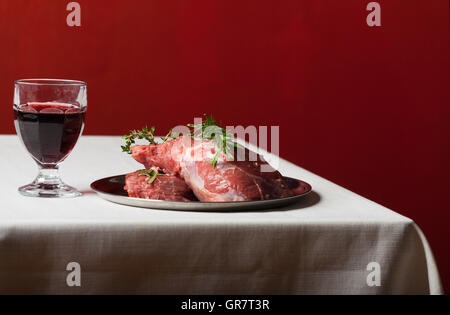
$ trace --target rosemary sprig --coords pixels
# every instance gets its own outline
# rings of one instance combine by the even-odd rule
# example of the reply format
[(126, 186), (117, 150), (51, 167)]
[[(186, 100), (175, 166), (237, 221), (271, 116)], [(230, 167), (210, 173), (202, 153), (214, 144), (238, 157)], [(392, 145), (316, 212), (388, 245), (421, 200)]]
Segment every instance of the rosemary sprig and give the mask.
[(128, 135), (124, 135), (122, 138), (126, 140), (126, 144), (122, 146), (121, 147), (123, 152), (127, 152), (128, 154), (132, 154), (131, 147), (135, 143), (135, 139), (145, 139), (151, 143), (151, 144), (155, 144), (154, 135), (155, 127), (151, 127), (149, 130), (147, 126), (146, 126), (140, 130), (132, 130)]
[(212, 115), (204, 114), (205, 118), (200, 124), (188, 124), (187, 126), (192, 129), (190, 136), (194, 138), (194, 137), (198, 137), (205, 140), (216, 140), (217, 150), (213, 158), (210, 162), (213, 166), (214, 169), (217, 164), (220, 153), (224, 153), (229, 157), (233, 158), (233, 154), (234, 150), (238, 145), (234, 140), (233, 135), (229, 133), (226, 129), (219, 126), (215, 119)]
[(149, 170), (140, 170), (138, 171), (136, 176), (143, 175), (147, 176), (148, 177), (147, 184), (151, 184), (155, 181), (158, 176), (167, 176), (167, 174), (160, 173), (151, 169)]

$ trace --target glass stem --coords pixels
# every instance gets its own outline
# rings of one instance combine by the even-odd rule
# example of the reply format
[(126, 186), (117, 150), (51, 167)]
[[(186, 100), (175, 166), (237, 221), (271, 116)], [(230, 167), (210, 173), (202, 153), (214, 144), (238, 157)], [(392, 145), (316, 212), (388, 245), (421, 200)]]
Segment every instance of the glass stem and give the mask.
[(57, 165), (47, 166), (45, 166), (38, 164), (39, 168), (39, 171), (38, 175), (33, 183), (38, 184), (44, 186), (49, 186), (50, 189), (53, 185), (54, 186), (62, 184), (62, 182), (59, 176), (59, 170)]

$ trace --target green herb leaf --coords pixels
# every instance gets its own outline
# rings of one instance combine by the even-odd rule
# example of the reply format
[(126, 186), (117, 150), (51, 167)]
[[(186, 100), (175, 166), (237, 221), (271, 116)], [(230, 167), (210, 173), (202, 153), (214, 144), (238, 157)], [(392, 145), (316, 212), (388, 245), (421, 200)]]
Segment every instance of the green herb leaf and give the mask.
[(159, 173), (151, 169), (149, 170), (140, 170), (137, 172), (137, 176), (142, 175), (144, 175), (148, 177), (147, 184), (151, 184), (155, 181), (158, 176), (167, 176), (167, 174)]
[(166, 141), (175, 139), (181, 136), (183, 134), (178, 133), (178, 134), (173, 132), (173, 129), (171, 129), (168, 134), (164, 137), (161, 137), (161, 139), (164, 143)]
[(122, 138), (126, 140), (126, 144), (122, 146), (121, 147), (123, 152), (127, 152), (128, 154), (132, 154), (131, 147), (135, 143), (135, 139), (145, 139), (151, 143), (151, 144), (155, 144), (154, 135), (155, 127), (151, 127), (149, 130), (147, 126), (146, 126), (140, 130), (132, 130), (128, 135), (124, 135)]
[(213, 158), (210, 162), (213, 166), (215, 168), (217, 164), (219, 156), (221, 152), (232, 158), (234, 157), (234, 148), (238, 147), (238, 145), (235, 141), (233, 135), (229, 133), (226, 129), (219, 126), (216, 121), (213, 115), (204, 114), (205, 119), (199, 124), (188, 124), (187, 126), (192, 129), (190, 135), (193, 138), (200, 138), (206, 140), (216, 140), (217, 150)]

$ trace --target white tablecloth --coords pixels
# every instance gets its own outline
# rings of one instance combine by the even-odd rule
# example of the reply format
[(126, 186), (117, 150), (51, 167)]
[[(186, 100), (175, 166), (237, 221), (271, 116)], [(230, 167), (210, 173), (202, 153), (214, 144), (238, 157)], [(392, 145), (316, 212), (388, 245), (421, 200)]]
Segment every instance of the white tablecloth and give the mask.
[[(71, 199), (44, 199), (24, 197), (17, 192), (17, 187), (32, 181), (38, 170), (16, 136), (0, 136), (0, 161), (2, 177), (0, 191), (0, 293), (37, 293), (76, 294), (99, 293), (206, 294), (395, 294), (403, 293), (440, 294), (442, 290), (435, 262), (427, 241), (413, 221), (290, 163), (282, 160), (279, 169), (284, 174), (307, 181), (313, 186), (314, 192), (298, 204), (280, 210), (231, 213), (209, 213), (154, 210), (117, 205), (101, 199), (89, 189), (89, 184), (94, 180), (135, 170), (141, 167), (120, 149), (121, 137), (82, 137), (71, 155), (60, 167), (63, 180), (85, 192), (82, 197)], [(81, 268), (81, 286), (68, 286), (66, 280), (69, 273), (66, 269), (68, 262), (78, 262)], [(377, 279), (376, 269), (366, 269), (371, 261), (379, 265), (380, 284), (369, 286), (366, 278)]]

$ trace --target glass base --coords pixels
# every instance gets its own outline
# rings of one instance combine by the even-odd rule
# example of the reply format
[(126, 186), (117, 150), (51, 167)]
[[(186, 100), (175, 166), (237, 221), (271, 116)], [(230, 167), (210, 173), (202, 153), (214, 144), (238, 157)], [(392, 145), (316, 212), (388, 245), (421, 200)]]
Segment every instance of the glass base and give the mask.
[(49, 168), (44, 168), (40, 167), (39, 173), (35, 180), (31, 184), (20, 187), (18, 190), (22, 195), (30, 197), (36, 197), (59, 198), (65, 198), (76, 197), (82, 195), (79, 191), (72, 187), (63, 183), (59, 177), (58, 172), (58, 166), (54, 166)]
[(30, 197), (35, 197), (58, 198), (67, 198), (76, 197), (82, 195), (79, 191), (72, 187), (62, 183), (57, 185), (39, 184), (35, 184), (33, 183), (28, 185), (20, 187), (18, 190), (22, 195)]

